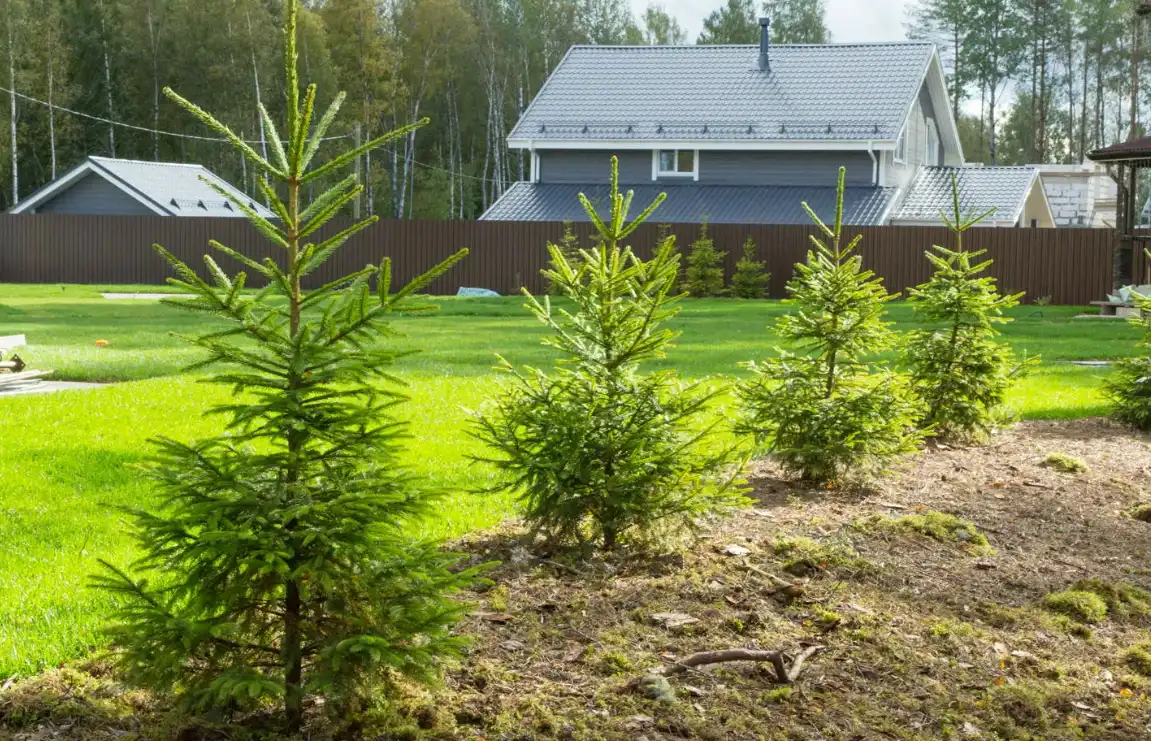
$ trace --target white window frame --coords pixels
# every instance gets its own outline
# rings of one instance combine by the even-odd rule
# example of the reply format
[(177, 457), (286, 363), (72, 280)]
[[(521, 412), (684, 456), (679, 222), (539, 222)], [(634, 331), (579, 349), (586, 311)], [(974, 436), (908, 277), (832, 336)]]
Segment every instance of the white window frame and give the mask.
[(941, 144), (938, 129), (933, 118), (926, 118), (927, 133), (925, 147), (925, 164), (929, 166), (938, 166), (940, 155), (940, 148)]
[[(659, 149), (653, 150), (652, 169), (652, 181), (662, 178), (691, 178), (695, 181), (699, 180), (700, 149), (675, 148), (677, 149)], [(675, 151), (678, 168), (679, 152), (691, 152), (693, 159), (693, 169), (690, 171), (667, 171), (660, 169), (660, 153), (663, 151)]]
[(905, 123), (897, 139), (896, 146), (893, 152), (893, 162), (901, 164), (906, 163), (908, 130), (907, 124)]

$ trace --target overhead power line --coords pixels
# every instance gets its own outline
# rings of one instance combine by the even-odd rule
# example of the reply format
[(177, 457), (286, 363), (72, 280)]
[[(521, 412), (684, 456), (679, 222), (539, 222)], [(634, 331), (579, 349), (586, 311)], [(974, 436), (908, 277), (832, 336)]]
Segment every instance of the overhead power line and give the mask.
[[(115, 126), (130, 130), (156, 135), (189, 140), (219, 143), (230, 143), (229, 139), (168, 131), (123, 122), (79, 111), (52, 103), (0, 86), (0, 92), (13, 95), (20, 99), (51, 108), (58, 111), (107, 125)], [(496, 183), (494, 179), (456, 172), (455, 176), (485, 183)], [(425, 169), (453, 174), (451, 170), (441, 167), (413, 160), (414, 164)], [(325, 137), (322, 141), (335, 141), (353, 138), (352, 133), (329, 137)], [(261, 140), (243, 140), (250, 145), (262, 144)]]

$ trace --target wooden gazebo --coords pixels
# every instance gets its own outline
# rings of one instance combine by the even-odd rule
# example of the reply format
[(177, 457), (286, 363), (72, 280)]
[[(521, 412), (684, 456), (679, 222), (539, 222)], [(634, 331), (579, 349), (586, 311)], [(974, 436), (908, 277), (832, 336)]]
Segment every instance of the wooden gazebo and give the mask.
[(1116, 208), (1116, 245), (1113, 260), (1113, 287), (1118, 288), (1125, 285), (1151, 283), (1151, 276), (1147, 273), (1151, 266), (1144, 253), (1144, 248), (1151, 246), (1151, 232), (1137, 233), (1138, 213), (1138, 178), (1140, 171), (1151, 170), (1151, 136), (1144, 136), (1092, 151), (1087, 155), (1090, 160), (1105, 164), (1118, 184)]

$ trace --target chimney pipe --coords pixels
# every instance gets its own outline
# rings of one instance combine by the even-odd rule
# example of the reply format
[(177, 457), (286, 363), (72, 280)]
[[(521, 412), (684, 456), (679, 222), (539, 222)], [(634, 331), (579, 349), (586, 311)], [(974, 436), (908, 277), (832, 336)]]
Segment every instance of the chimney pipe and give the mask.
[(759, 21), (761, 32), (759, 58), (758, 66), (760, 71), (765, 72), (770, 72), (770, 28), (771, 20), (767, 17), (761, 17)]

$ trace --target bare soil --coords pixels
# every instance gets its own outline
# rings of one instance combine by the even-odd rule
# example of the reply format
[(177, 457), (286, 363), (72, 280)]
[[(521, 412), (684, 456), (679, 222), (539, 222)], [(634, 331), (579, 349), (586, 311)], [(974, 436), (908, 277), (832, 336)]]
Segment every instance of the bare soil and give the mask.
[[(1090, 625), (1045, 608), (1044, 598), (1084, 580), (1151, 591), (1151, 525), (1131, 515), (1139, 505), (1151, 504), (1151, 440), (1098, 420), (1024, 423), (994, 438), (987, 447), (930, 449), (870, 489), (826, 490), (782, 480), (769, 462), (756, 466), (750, 479), (757, 505), (733, 518), (707, 524), (689, 546), (660, 556), (619, 555), (587, 561), (558, 555), (548, 559), (522, 549), (516, 525), (465, 542), (475, 561), (500, 560), (494, 587), (476, 597), (479, 607), (460, 629), (475, 640), (466, 659), (450, 669), (441, 688), (409, 691), (380, 719), (391, 731), (358, 730), (350, 737), (458, 739), (770, 739), (774, 740), (1081, 739), (1128, 741), (1151, 738), (1151, 652), (1145, 666), (1128, 651), (1151, 637), (1151, 602), (1114, 603), (1107, 617)], [(25, 740), (122, 738), (245, 738), (248, 730), (177, 719), (160, 702), (120, 688), (93, 665), (18, 683), (0, 694), (0, 738)], [(817, 646), (793, 684), (781, 684), (770, 662), (732, 662), (684, 669), (675, 666), (695, 652), (729, 649), (784, 650), (790, 658)], [(940, 518), (943, 512), (970, 522), (988, 539), (993, 555), (958, 529), (953, 537), (931, 538), (903, 516)], [(1082, 461), (1088, 472), (1065, 472), (1044, 462), (1054, 452)], [(331, 729), (317, 720), (311, 738), (325, 737)], [(667, 687), (649, 675), (668, 669)]]

